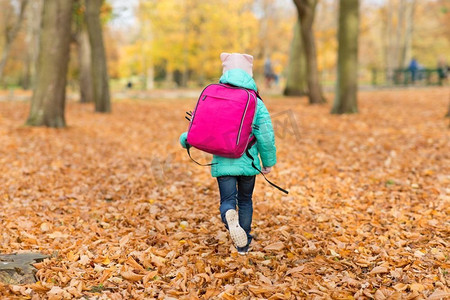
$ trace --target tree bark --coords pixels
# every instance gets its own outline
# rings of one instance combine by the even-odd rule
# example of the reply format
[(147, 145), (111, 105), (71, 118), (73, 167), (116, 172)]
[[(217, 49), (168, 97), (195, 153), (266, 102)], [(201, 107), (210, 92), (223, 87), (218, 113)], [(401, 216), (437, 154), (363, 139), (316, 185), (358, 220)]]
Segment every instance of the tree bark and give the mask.
[(336, 114), (351, 113), (358, 113), (357, 99), (358, 65), (358, 46), (359, 24), (359, 0), (340, 0), (339, 14), (338, 49), (338, 76), (334, 104), (331, 112)]
[(89, 103), (94, 102), (94, 91), (92, 73), (91, 50), (88, 33), (86, 27), (82, 25), (80, 30), (78, 34), (78, 45), (79, 63), (80, 73), (79, 77), (80, 87), (80, 103)]
[(66, 93), (66, 81), (68, 66), (71, 35), (70, 36), (73, 0), (54, 0), (44, 2), (40, 39), (39, 55), (37, 65), (37, 73), (36, 84), (32, 96), (30, 113), (26, 124), (33, 126), (65, 127), (65, 118), (64, 114)]
[(302, 96), (308, 94), (307, 83), (307, 79), (306, 62), (305, 53), (300, 33), (300, 23), (298, 20), (294, 28), (294, 34), (291, 46), (290, 53), (289, 62), (287, 71), (287, 75), (286, 86), (283, 93), (287, 96)]
[(309, 103), (312, 104), (318, 104), (325, 103), (326, 101), (323, 95), (318, 72), (315, 39), (313, 31), (313, 24), (315, 15), (315, 11), (318, 0), (294, 0), (297, 10), (300, 23), (300, 32), (302, 39), (306, 57), (308, 78), (307, 76)]
[(6, 63), (10, 53), (12, 44), (14, 41), (19, 31), (23, 21), (26, 7), (28, 3), (28, 0), (20, 0), (20, 11), (16, 21), (11, 27), (6, 26), (5, 35), (5, 45), (4, 45), (0, 60), (0, 83), (4, 82), (3, 81), (3, 74)]
[(25, 66), (25, 73), (23, 82), (22, 87), (25, 89), (31, 89), (34, 85), (36, 74), (36, 64), (38, 57), (39, 44), (40, 28), (42, 16), (43, 0), (33, 0), (28, 7), (27, 18), (26, 40), (27, 50)]
[(101, 20), (100, 19), (100, 9), (104, 0), (88, 0), (86, 3), (86, 22), (88, 30), (91, 49), (92, 73), (92, 79), (94, 87), (94, 92), (95, 112), (110, 112), (111, 110), (109, 86), (109, 80), (107, 70), (106, 54), (104, 45)]

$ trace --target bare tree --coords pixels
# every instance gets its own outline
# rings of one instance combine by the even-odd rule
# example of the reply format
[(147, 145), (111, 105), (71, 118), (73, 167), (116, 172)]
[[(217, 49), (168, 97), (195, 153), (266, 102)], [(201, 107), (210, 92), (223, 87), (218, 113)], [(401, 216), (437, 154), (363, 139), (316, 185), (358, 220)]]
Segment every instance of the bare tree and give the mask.
[(67, 74), (68, 66), (71, 35), (70, 33), (73, 3), (73, 0), (53, 0), (51, 1), (44, 1), (40, 38), (40, 44), (39, 55), (37, 65), (37, 73), (36, 84), (33, 91), (30, 113), (27, 122), (28, 125), (34, 126), (65, 127), (65, 118), (64, 114), (65, 106)]
[[(18, 2), (20, 6), (19, 8), (19, 12), (16, 20), (12, 21), (12, 25), (8, 23), (10, 16), (5, 17), (5, 21), (6, 21), (4, 34), (5, 38), (5, 43), (1, 54), (0, 63), (0, 84), (3, 80), (3, 74), (6, 63), (10, 53), (12, 44), (14, 41), (21, 27), (24, 17), (28, 0), (22, 0)], [(13, 13), (14, 9), (10, 9), (8, 13)]]
[(318, 0), (294, 0), (294, 3), (297, 9), (300, 25), (300, 32), (304, 47), (307, 62), (308, 84), (308, 88), (309, 104), (320, 104), (326, 101), (323, 95), (318, 72), (315, 39), (313, 29), (314, 18)]
[(358, 63), (358, 46), (359, 24), (359, 0), (340, 0), (339, 12), (338, 51), (338, 76), (334, 104), (331, 112), (336, 114), (349, 113), (354, 113), (358, 112), (357, 101)]
[(109, 81), (107, 69), (106, 55), (103, 37), (102, 26), (100, 18), (100, 11), (103, 1), (104, 0), (86, 0), (86, 21), (91, 49), (92, 73), (92, 78), (94, 86), (94, 92), (95, 112), (110, 112), (111, 110), (109, 86)]

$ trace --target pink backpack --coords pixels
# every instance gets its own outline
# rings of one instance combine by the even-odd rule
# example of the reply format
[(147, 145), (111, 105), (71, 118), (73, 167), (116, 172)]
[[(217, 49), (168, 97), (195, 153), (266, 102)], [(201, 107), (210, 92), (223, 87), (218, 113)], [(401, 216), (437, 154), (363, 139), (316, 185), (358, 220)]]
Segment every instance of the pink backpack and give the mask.
[[(252, 134), (252, 127), (257, 105), (257, 99), (261, 98), (256, 91), (224, 84), (210, 84), (202, 92), (193, 113), (188, 113), (189, 117), (186, 117), (190, 122), (187, 136), (186, 147), (188, 154), (193, 161), (200, 165), (202, 165), (193, 159), (190, 154), (190, 150), (191, 146), (212, 154), (230, 158), (240, 158), (245, 152), (251, 161), (252, 167), (262, 174), (265, 180), (274, 187), (287, 194), (289, 192), (268, 180), (262, 172), (254, 165), (254, 159), (248, 150), (253, 145), (256, 143), (256, 139)], [(205, 166), (209, 166), (213, 164), (206, 164)]]
[(230, 158), (239, 158), (244, 154), (247, 148), (255, 142), (252, 134), (252, 125), (256, 111), (257, 101), (257, 93), (253, 90), (222, 84), (211, 84), (204, 89), (200, 96), (194, 111), (191, 116), (187, 137), (187, 143), (196, 148), (212, 154)]

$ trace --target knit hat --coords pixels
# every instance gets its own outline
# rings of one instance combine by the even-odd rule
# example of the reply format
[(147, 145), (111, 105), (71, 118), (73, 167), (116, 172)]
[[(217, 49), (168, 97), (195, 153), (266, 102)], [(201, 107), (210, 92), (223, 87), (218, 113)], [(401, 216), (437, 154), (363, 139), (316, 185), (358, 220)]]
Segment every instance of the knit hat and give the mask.
[(253, 62), (253, 56), (247, 54), (233, 53), (221, 53), (220, 58), (222, 62), (223, 69), (223, 73), (224, 73), (229, 70), (234, 69), (242, 69), (247, 72), (250, 76), (253, 76), (252, 70)]

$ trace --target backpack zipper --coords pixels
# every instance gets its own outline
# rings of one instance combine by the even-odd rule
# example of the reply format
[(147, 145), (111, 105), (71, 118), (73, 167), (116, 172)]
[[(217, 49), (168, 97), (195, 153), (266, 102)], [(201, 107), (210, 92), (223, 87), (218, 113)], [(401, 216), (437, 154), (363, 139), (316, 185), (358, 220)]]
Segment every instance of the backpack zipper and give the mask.
[(248, 95), (245, 109), (242, 117), (236, 141), (236, 145), (240, 144), (239, 143), (242, 129), (244, 120), (248, 107), (250, 99), (251, 94), (250, 93), (246, 88), (240, 87), (235, 87), (223, 84), (219, 84), (227, 88), (238, 89), (244, 90), (247, 94)]
[(248, 107), (250, 99), (250, 95), (248, 91), (247, 90), (248, 96), (248, 97), (245, 109), (243, 115), (241, 119), (241, 121), (237, 137), (236, 145), (240, 144), (239, 143), (242, 129), (244, 120)]
[(248, 89), (241, 87), (236, 87), (224, 84), (219, 84), (227, 88), (238, 89), (245, 90), (248, 96), (246, 105), (241, 121), (237, 137), (236, 144), (237, 145), (239, 144), (240, 138), (244, 120), (248, 107), (250, 99), (250, 98), (252, 95), (248, 90)]

